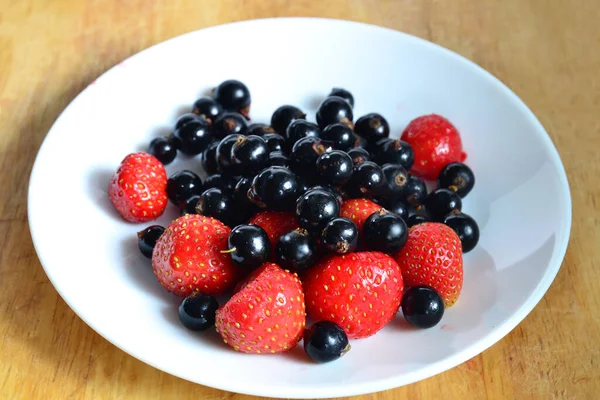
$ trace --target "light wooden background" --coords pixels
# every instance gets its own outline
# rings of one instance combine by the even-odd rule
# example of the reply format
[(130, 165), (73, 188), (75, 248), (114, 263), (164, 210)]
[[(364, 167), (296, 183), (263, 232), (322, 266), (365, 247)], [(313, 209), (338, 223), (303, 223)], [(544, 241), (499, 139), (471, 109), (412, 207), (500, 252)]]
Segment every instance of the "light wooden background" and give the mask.
[[(443, 374), (403, 388), (359, 397), (365, 399), (435, 398), (484, 399), (596, 399), (600, 390), (600, 260), (600, 3), (596, 0), (513, 0), (491, 1), (467, 0), (337, 0), (333, 1), (133, 0), (0, 0), (0, 399), (166, 399), (179, 398), (247, 400), (252, 398), (196, 385), (168, 375), (146, 365), (115, 348), (84, 324), (61, 300), (43, 272), (33, 248), (27, 226), (26, 195), (29, 174), (37, 149), (55, 119), (79, 91), (110, 67), (145, 47), (186, 32), (230, 21), (277, 16), (320, 16), (362, 21), (397, 29), (437, 42), (473, 60), (508, 84), (531, 108), (549, 132), (564, 161), (572, 189), (574, 218), (570, 247), (558, 277), (538, 307), (505, 339), (475, 358)], [(48, 196), (61, 196), (60, 186)]]

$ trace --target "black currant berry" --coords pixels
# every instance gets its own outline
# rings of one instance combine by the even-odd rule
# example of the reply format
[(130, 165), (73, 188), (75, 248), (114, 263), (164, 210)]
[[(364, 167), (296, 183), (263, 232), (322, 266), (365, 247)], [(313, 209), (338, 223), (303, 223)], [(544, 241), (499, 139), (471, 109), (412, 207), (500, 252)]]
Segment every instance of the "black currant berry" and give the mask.
[(386, 183), (387, 187), (383, 195), (389, 199), (397, 199), (403, 197), (405, 192), (405, 189), (408, 183), (408, 174), (406, 170), (400, 165), (396, 164), (386, 164), (382, 166), (382, 171), (386, 179)]
[(427, 196), (427, 186), (423, 180), (413, 175), (409, 175), (407, 183), (404, 190), (404, 197), (407, 202), (414, 205), (422, 204)]
[(300, 119), (302, 120), (306, 119), (306, 114), (296, 107), (291, 105), (284, 105), (276, 109), (272, 116), (271, 121), (271, 125), (276, 132), (281, 135), (285, 137), (288, 126), (294, 121)]
[(177, 149), (167, 137), (160, 137), (152, 140), (149, 145), (149, 153), (158, 159), (162, 164), (167, 165), (171, 163), (176, 158), (177, 154)]
[(354, 106), (354, 98), (352, 94), (348, 91), (346, 89), (340, 88), (333, 88), (329, 94), (328, 97), (333, 97), (333, 96), (342, 98), (348, 102), (353, 108)]
[(203, 119), (197, 115), (192, 113), (186, 113), (182, 115), (181, 115), (176, 122), (175, 126), (175, 130), (177, 130), (188, 123), (194, 121), (203, 121)]
[(214, 99), (210, 97), (202, 97), (195, 101), (193, 105), (193, 109), (192, 113), (197, 115), (207, 120), (211, 125), (223, 112), (223, 107)]
[(202, 193), (196, 206), (197, 213), (206, 216), (218, 219), (226, 225), (232, 227), (237, 225), (238, 219), (233, 208), (234, 202), (230, 194), (218, 188), (210, 188)]
[(218, 171), (217, 157), (216, 151), (217, 153), (217, 148), (220, 142), (217, 141), (212, 143), (206, 148), (202, 154), (201, 160), (202, 166), (206, 174), (209, 175), (216, 174)]
[(389, 211), (399, 216), (406, 221), (409, 215), (409, 208), (408, 204), (404, 201), (400, 199), (394, 199), (396, 200), (391, 200), (385, 203), (385, 208)]
[(324, 183), (333, 185), (335, 187), (341, 187), (349, 181), (352, 175), (353, 169), (353, 165), (352, 160), (348, 154), (343, 151), (338, 150), (334, 150), (323, 154), (316, 160), (316, 169), (320, 179)]
[(354, 167), (366, 161), (370, 161), (370, 153), (365, 149), (360, 147), (356, 147), (354, 148), (353, 148), (348, 151), (348, 154), (352, 159)]
[(252, 135), (250, 136), (240, 136), (231, 148), (231, 158), (232, 164), (237, 166), (242, 175), (247, 176), (253, 176), (258, 172), (265, 168), (268, 164), (269, 158), (269, 153), (267, 144), (265, 140), (258, 136)]
[(379, 114), (375, 113), (370, 113), (359, 118), (356, 122), (354, 128), (354, 132), (361, 137), (367, 140), (367, 142), (375, 144), (378, 140), (389, 137), (390, 128), (387, 120)]
[(186, 154), (191, 155), (197, 155), (204, 151), (213, 140), (209, 125), (205, 120), (197, 119), (197, 120), (186, 123), (175, 131), (175, 135), (180, 141), (181, 151)]
[(233, 163), (231, 157), (231, 152), (233, 145), (240, 140), (245, 136), (238, 134), (231, 134), (222, 139), (217, 148), (216, 153), (216, 158), (218, 166), (219, 171), (223, 174), (230, 175), (241, 175), (240, 166)]
[(215, 324), (216, 312), (219, 306), (218, 303), (214, 297), (208, 294), (202, 293), (194, 293), (183, 300), (178, 309), (181, 323), (187, 328), (194, 331), (204, 331), (211, 327)]
[(316, 260), (317, 256), (317, 246), (315, 241), (306, 230), (299, 228), (282, 235), (278, 240), (275, 251), (275, 257), (278, 265), (285, 269), (300, 273), (311, 267)]
[(228, 237), (228, 250), (222, 252), (230, 254), (233, 262), (247, 271), (253, 270), (259, 267), (267, 261), (271, 254), (271, 247), (268, 235), (261, 226), (253, 225), (238, 225), (232, 229)]
[(462, 202), (460, 196), (454, 192), (448, 189), (436, 189), (427, 196), (424, 202), (425, 207), (434, 220), (438, 221), (442, 221), (446, 215), (450, 214), (452, 211), (456, 210), (460, 211), (462, 208)]
[(289, 167), (290, 163), (290, 159), (286, 156), (280, 151), (276, 151), (269, 153), (268, 167), (269, 166), (276, 166)]
[(432, 288), (427, 286), (412, 286), (404, 293), (402, 301), (402, 309), (405, 319), (412, 325), (418, 328), (425, 329), (430, 328), (438, 324), (442, 318), (444, 313), (444, 302), (439, 293)]
[(447, 165), (441, 170), (438, 176), (437, 183), (438, 188), (446, 188), (455, 191), (463, 199), (472, 189), (475, 183), (475, 176), (471, 169), (466, 164), (455, 162)]
[(182, 170), (172, 175), (168, 180), (166, 189), (167, 195), (171, 203), (178, 206), (194, 194), (201, 194), (203, 190), (202, 180), (194, 172), (187, 170)]
[(333, 96), (331, 97), (327, 97), (320, 105), (316, 115), (317, 124), (323, 129), (329, 125), (337, 123), (342, 123), (348, 126), (352, 126), (353, 116), (352, 106), (347, 101), (340, 97)]
[(347, 186), (351, 196), (357, 198), (363, 197), (370, 198), (377, 196), (384, 192), (386, 185), (386, 179), (380, 166), (370, 161), (366, 161), (355, 167), (350, 181)]
[(375, 160), (379, 165), (390, 164), (399, 164), (407, 170), (411, 169), (414, 163), (414, 153), (412, 147), (406, 142), (399, 140), (385, 141), (379, 146), (375, 155)]
[(276, 133), (274, 129), (269, 125), (264, 124), (260, 123), (253, 123), (248, 126), (247, 134), (250, 135), (254, 135), (263, 137), (263, 135)]
[(356, 249), (358, 242), (359, 232), (355, 223), (350, 219), (339, 217), (329, 221), (323, 230), (321, 238), (324, 246), (327, 250), (334, 253), (343, 254), (352, 252)]
[(197, 214), (196, 209), (197, 204), (200, 197), (200, 195), (198, 194), (194, 194), (179, 204), (180, 216), (181, 216), (189, 214)]
[(325, 141), (332, 143), (332, 147), (337, 150), (348, 151), (356, 146), (356, 136), (352, 130), (347, 126), (341, 123), (336, 123), (327, 126), (321, 133), (321, 138)]
[(457, 234), (462, 244), (462, 249), (463, 253), (467, 253), (474, 249), (479, 241), (480, 233), (478, 225), (472, 217), (463, 213), (456, 213), (452, 212), (443, 219), (443, 223), (453, 229)]
[(294, 121), (290, 123), (286, 130), (285, 136), (286, 140), (286, 147), (288, 151), (292, 149), (293, 146), (297, 141), (306, 137), (319, 137), (321, 133), (320, 128), (315, 124), (311, 122), (304, 120), (300, 119)]
[(295, 174), (288, 169), (283, 167), (269, 167), (260, 172), (253, 180), (251, 188), (248, 195), (252, 202), (264, 209), (268, 209), (276, 211), (285, 211), (293, 209), (299, 192), (299, 183)]
[(426, 209), (423, 205), (408, 205), (408, 217), (405, 219), (408, 227), (411, 227), (425, 222), (429, 222), (432, 220)]
[(212, 126), (214, 135), (216, 139), (222, 139), (229, 135), (236, 134), (241, 135), (245, 135), (247, 132), (247, 124), (245, 118), (241, 114), (234, 112), (224, 112), (220, 117), (216, 119)]
[(236, 177), (229, 176), (225, 176), (221, 174), (214, 174), (207, 177), (204, 182), (203, 189), (207, 190), (211, 188), (219, 188), (225, 192), (232, 193), (238, 181)]
[(226, 80), (214, 89), (213, 96), (218, 103), (222, 105), (225, 110), (238, 112), (248, 118), (251, 104), (251, 97), (250, 92), (246, 85), (237, 80)]
[(363, 228), (363, 235), (369, 248), (373, 250), (389, 254), (394, 254), (400, 250), (406, 243), (408, 236), (408, 227), (401, 217), (384, 209), (382, 209), (370, 215), (365, 222)]
[(330, 220), (339, 216), (340, 210), (340, 206), (336, 197), (328, 191), (317, 189), (308, 191), (298, 198), (296, 205), (296, 213), (299, 225), (312, 233), (320, 233), (325, 227)]
[(307, 137), (300, 140), (293, 146), (290, 158), (290, 164), (292, 168), (298, 175), (312, 177), (316, 176), (316, 162), (319, 157), (328, 151), (331, 151), (331, 147), (326, 143), (317, 137)]
[(319, 321), (314, 324), (304, 331), (303, 338), (303, 344), (305, 352), (309, 358), (318, 363), (324, 363), (333, 361), (340, 358), (349, 351), (351, 347), (347, 336), (344, 330), (338, 325), (330, 321)]
[(148, 258), (152, 258), (152, 253), (156, 243), (166, 228), (158, 225), (152, 225), (137, 233), (138, 239), (138, 246), (140, 251), (144, 256)]
[(282, 136), (278, 134), (274, 133), (270, 134), (266, 134), (262, 137), (266, 142), (269, 149), (269, 152), (279, 151), (283, 152), (285, 147), (285, 138)]

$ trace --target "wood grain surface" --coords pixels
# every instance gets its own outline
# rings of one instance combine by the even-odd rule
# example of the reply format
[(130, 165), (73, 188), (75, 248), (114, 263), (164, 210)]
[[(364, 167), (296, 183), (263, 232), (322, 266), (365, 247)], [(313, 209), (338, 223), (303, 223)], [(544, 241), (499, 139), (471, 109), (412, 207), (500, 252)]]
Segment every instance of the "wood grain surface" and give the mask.
[[(27, 188), (30, 171), (39, 146), (56, 118), (74, 97), (101, 73), (125, 58), (153, 44), (193, 30), (232, 21), (279, 16), (321, 16), (367, 22), (407, 32), (448, 47), (484, 67), (511, 87), (530, 107), (550, 133), (566, 167), (573, 198), (573, 229), (567, 256), (552, 287), (531, 314), (508, 336), (480, 355), (447, 372), (405, 387), (355, 398), (359, 399), (442, 398), (473, 399), (596, 399), (600, 390), (600, 283), (600, 118), (600, 3), (596, 0), (514, 0), (492, 1), (464, 0), (288, 0), (271, 1), (261, 0), (88, 0), (0, 0), (0, 399), (247, 399), (254, 397), (218, 391), (176, 378), (146, 365), (114, 347), (88, 327), (62, 301), (44, 273), (33, 248), (27, 222)], [(48, 196), (61, 196), (61, 187)], [(64, 150), (66, 158), (75, 147)]]

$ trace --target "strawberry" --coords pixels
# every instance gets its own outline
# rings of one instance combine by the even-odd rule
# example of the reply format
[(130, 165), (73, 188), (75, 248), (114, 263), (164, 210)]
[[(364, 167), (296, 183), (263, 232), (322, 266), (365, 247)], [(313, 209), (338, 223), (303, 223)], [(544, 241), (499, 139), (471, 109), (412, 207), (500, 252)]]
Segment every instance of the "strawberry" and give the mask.
[(430, 286), (442, 296), (447, 307), (453, 305), (457, 300), (462, 288), (463, 280), (463, 268), (462, 249), (460, 240), (456, 233), (449, 227), (440, 223), (425, 222), (414, 226), (409, 230), (408, 239), (405, 246), (394, 256), (401, 268), (404, 280), (407, 287), (422, 285)]
[(295, 212), (282, 212), (264, 211), (256, 214), (249, 222), (249, 224), (257, 225), (264, 229), (270, 239), (272, 251), (274, 252), (275, 247), (279, 239), (282, 235), (299, 227)]
[(340, 214), (341, 216), (352, 220), (357, 226), (361, 235), (364, 223), (372, 213), (379, 211), (382, 207), (370, 200), (366, 199), (351, 199), (343, 203), (341, 207)]
[(460, 135), (458, 131), (447, 119), (435, 114), (418, 117), (410, 122), (401, 135), (401, 139), (410, 144), (414, 152), (415, 162), (412, 167), (411, 172), (425, 179), (435, 180), (443, 167), (452, 162), (461, 162), (466, 159), (466, 155), (463, 151), (462, 143)]
[(233, 263), (229, 255), (221, 252), (228, 249), (227, 240), (230, 229), (218, 220), (200, 215), (189, 214), (178, 218), (169, 225), (156, 243), (152, 256), (152, 263), (154, 272), (161, 285), (178, 296), (184, 297), (194, 292), (202, 292), (210, 294), (221, 294), (228, 290), (238, 281), (238, 269)]
[(253, 273), (250, 280), (226, 303), (216, 311), (216, 328), (223, 340), (237, 351), (248, 353), (280, 353), (288, 350), (297, 345), (302, 336), (306, 319), (304, 299), (301, 283), (296, 276), (272, 263), (266, 263)]
[(147, 153), (139, 152), (130, 154), (124, 159), (110, 181), (108, 191), (110, 201), (124, 219), (130, 222), (145, 222), (153, 220), (162, 215), (167, 205), (167, 196), (166, 192), (167, 176), (164, 166), (158, 159)]
[(349, 338), (362, 338), (370, 336), (376, 333), (392, 320), (400, 307), (404, 287), (401, 271), (397, 263), (388, 255), (378, 252), (357, 252), (352, 254), (327, 256), (310, 269), (304, 279), (307, 313), (316, 320), (328, 320), (334, 322), (344, 329)]

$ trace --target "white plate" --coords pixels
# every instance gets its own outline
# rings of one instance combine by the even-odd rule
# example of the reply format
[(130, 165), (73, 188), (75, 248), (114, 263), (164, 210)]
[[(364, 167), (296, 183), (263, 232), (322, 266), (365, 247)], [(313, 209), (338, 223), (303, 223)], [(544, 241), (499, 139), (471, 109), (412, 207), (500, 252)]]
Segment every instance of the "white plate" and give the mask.
[[(145, 50), (108, 71), (79, 95), (57, 120), (40, 149), (29, 183), (29, 220), (35, 248), (48, 276), (64, 300), (94, 330), (126, 352), (159, 369), (194, 382), (226, 390), (264, 396), (298, 398), (346, 396), (383, 390), (421, 380), (460, 364), (497, 342), (523, 320), (545, 293), (559, 269), (567, 247), (571, 221), (571, 202), (567, 179), (557, 151), (540, 123), (518, 97), (491, 75), (469, 61), (432, 43), (395, 31), (357, 23), (318, 19), (272, 19), (230, 24), (190, 33)], [(437, 327), (422, 331), (408, 329), (400, 316), (375, 337), (354, 341), (352, 351), (336, 362), (319, 366), (307, 362), (299, 345), (291, 354), (271, 356), (239, 354), (222, 345), (216, 334), (193, 334), (179, 324), (176, 309), (178, 300), (164, 291), (155, 280), (148, 261), (138, 254), (135, 232), (143, 227), (121, 221), (107, 199), (107, 182), (126, 153), (145, 149), (150, 139), (167, 131), (194, 100), (222, 80), (237, 77), (249, 86), (253, 97), (251, 114), (256, 121), (268, 121), (276, 106), (286, 103), (300, 105), (313, 119), (317, 104), (334, 85), (347, 88), (356, 96), (355, 116), (376, 110), (386, 116), (396, 137), (413, 117), (434, 112), (448, 117), (461, 131), (470, 163), (477, 177), (477, 185), (463, 206), (481, 225), (480, 245), (465, 257), (465, 280), (462, 296)], [(199, 169), (199, 160), (181, 157), (167, 168), (170, 174), (184, 166)], [(171, 206), (158, 222), (165, 225), (177, 214)]]

